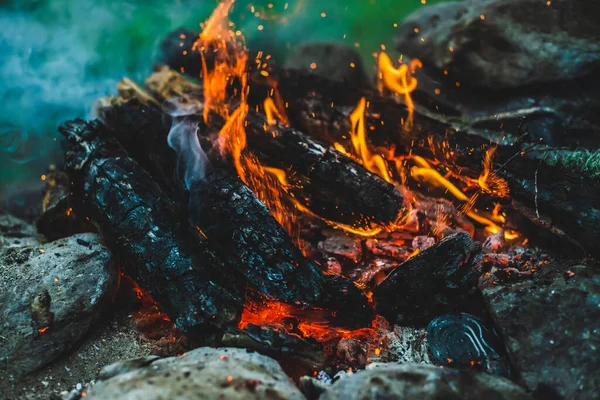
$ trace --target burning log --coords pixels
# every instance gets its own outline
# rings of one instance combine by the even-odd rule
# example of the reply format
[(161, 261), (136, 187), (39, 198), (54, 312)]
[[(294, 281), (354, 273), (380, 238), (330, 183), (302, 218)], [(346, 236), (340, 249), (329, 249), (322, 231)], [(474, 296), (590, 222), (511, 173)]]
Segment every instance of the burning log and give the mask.
[[(365, 97), (369, 105), (365, 111), (365, 119), (370, 143), (377, 147), (394, 148), (396, 155), (416, 155), (432, 160), (437, 160), (447, 167), (464, 175), (476, 179), (481, 171), (481, 164), (491, 146), (489, 140), (480, 136), (457, 130), (439, 117), (417, 105), (414, 111), (411, 133), (404, 132), (401, 122), (410, 117), (407, 107), (392, 96), (383, 96), (373, 89), (357, 89), (321, 78), (284, 70), (279, 77), (278, 88), (283, 100), (289, 104), (287, 111), (291, 123), (317, 139), (329, 144), (348, 142), (351, 125), (348, 117), (361, 97)], [(600, 240), (600, 211), (597, 206), (600, 202), (600, 186), (591, 178), (585, 178), (571, 169), (557, 165), (549, 165), (544, 159), (545, 151), (528, 154), (537, 143), (523, 143), (519, 146), (497, 145), (491, 170), (507, 182), (515, 209), (539, 226), (574, 242), (587, 253), (600, 255), (597, 245)], [(271, 86), (260, 78), (255, 78), (253, 102), (259, 105), (261, 96), (268, 92)]]
[(352, 159), (292, 128), (279, 124), (271, 124), (265, 132), (267, 121), (262, 114), (250, 112), (247, 118), (246, 132), (249, 149), (266, 165), (284, 169), (291, 169), (296, 175), (301, 177), (302, 185), (296, 197), (305, 201), (308, 207), (317, 214), (326, 218), (346, 224), (365, 227), (371, 224), (386, 225), (393, 223), (405, 216), (402, 194), (391, 184), (369, 171)]
[[(167, 193), (180, 193), (175, 196), (182, 202), (189, 198), (188, 215), (189, 222), (205, 236), (210, 246), (244, 276), (247, 283), (256, 290), (272, 298), (292, 304), (312, 305), (340, 310), (335, 321), (348, 326), (368, 324), (372, 318), (372, 311), (364, 294), (349, 281), (343, 283), (324, 277), (315, 263), (305, 258), (293, 244), (289, 236), (252, 192), (233, 174), (218, 166), (206, 166), (203, 179), (194, 180), (189, 192), (175, 174), (175, 152), (165, 148), (170, 120), (152, 103), (142, 104), (138, 97), (121, 103), (115, 99), (101, 102), (97, 108), (98, 113), (112, 130), (113, 134), (133, 157), (155, 176)], [(341, 300), (350, 298), (356, 306), (356, 310), (348, 310)], [(193, 136), (196, 131), (182, 132)]]
[[(290, 189), (297, 201), (317, 215), (336, 222), (353, 226), (365, 227), (371, 223), (382, 225), (388, 225), (403, 217), (404, 211), (403, 197), (395, 187), (369, 171), (358, 163), (314, 139), (302, 132), (281, 124), (268, 123), (265, 114), (249, 111), (245, 121), (247, 147), (266, 166), (293, 171), (302, 183)], [(172, 71), (162, 70), (149, 78), (146, 83), (154, 95), (162, 101), (178, 99), (185, 103), (202, 103), (202, 93), (197, 85), (190, 83)], [(202, 133), (207, 134), (221, 128), (224, 123), (223, 119), (214, 113), (210, 113), (209, 126)]]
[(129, 157), (118, 143), (108, 137), (105, 127), (96, 121), (88, 122), (77, 120), (64, 124), (59, 130), (68, 139), (64, 142), (66, 168), (74, 184), (73, 190), (82, 214), (87, 215), (96, 223), (126, 269), (152, 296), (183, 331), (193, 332), (201, 328), (221, 328), (235, 324), (239, 318), (244, 299), (237, 274), (221, 261), (208, 246), (207, 241), (185, 228), (179, 231), (180, 217), (175, 210), (175, 206), (146, 171), (136, 162)]
[(393, 323), (404, 325), (426, 325), (433, 317), (446, 313), (464, 309), (470, 296), (477, 286), (478, 279), (482, 272), (481, 267), (482, 257), (480, 243), (474, 242), (466, 232), (461, 232), (447, 237), (441, 241), (400, 265), (379, 284), (374, 291), (373, 299), (376, 303), (376, 311)]
[(189, 215), (190, 222), (197, 226), (219, 252), (235, 258), (235, 265), (251, 287), (266, 295), (278, 300), (293, 304), (300, 303), (307, 306), (319, 303), (323, 295), (324, 279), (317, 265), (303, 256), (293, 244), (291, 238), (270, 214), (268, 210), (242, 181), (221, 169), (215, 168), (191, 188)]

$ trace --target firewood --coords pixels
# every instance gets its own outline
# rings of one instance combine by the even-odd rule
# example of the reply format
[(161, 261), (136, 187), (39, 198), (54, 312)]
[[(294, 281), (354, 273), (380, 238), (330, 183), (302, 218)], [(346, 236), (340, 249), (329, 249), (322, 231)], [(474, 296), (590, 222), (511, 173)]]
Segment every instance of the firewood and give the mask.
[(243, 283), (235, 272), (214, 253), (205, 239), (181, 225), (176, 206), (152, 178), (137, 162), (130, 158), (121, 146), (110, 138), (105, 127), (97, 121), (74, 120), (66, 123), (58, 129), (65, 138), (65, 166), (74, 184), (73, 190), (79, 213), (87, 216), (96, 223), (104, 237), (119, 258), (126, 272), (137, 280), (165, 310), (179, 328), (191, 333), (208, 328), (222, 328), (236, 324), (244, 302)]
[[(369, 104), (365, 115), (369, 140), (373, 146), (389, 148), (394, 147), (397, 155), (411, 154), (437, 160), (449, 168), (476, 179), (481, 171), (481, 164), (486, 152), (493, 144), (486, 138), (456, 129), (445, 121), (441, 121), (417, 106), (415, 110), (413, 126), (411, 132), (403, 132), (401, 122), (409, 116), (406, 107), (392, 96), (383, 96), (375, 90), (363, 89), (359, 90), (321, 78), (285, 70), (279, 74), (278, 87), (283, 100), (289, 104), (287, 111), (291, 123), (318, 140), (331, 144), (338, 142), (344, 144), (349, 140), (350, 123), (348, 116), (360, 98), (365, 96)], [(584, 177), (571, 169), (558, 165), (551, 165), (545, 161), (545, 152), (541, 146), (539, 151), (531, 152), (538, 144), (524, 142), (519, 145), (498, 145), (494, 154), (492, 170), (508, 183), (514, 208), (538, 226), (562, 237), (562, 242), (573, 241), (588, 254), (599, 256), (600, 231), (596, 228), (600, 225), (600, 186), (596, 179)], [(254, 102), (258, 104), (262, 95), (270, 90), (266, 82), (257, 77), (253, 86)]]
[[(183, 202), (182, 209), (187, 209), (188, 219), (192, 227), (200, 230), (212, 248), (225, 258), (241, 273), (250, 287), (274, 299), (292, 304), (330, 308), (337, 310), (339, 323), (346, 326), (368, 324), (371, 318), (372, 311), (364, 294), (350, 282), (332, 284), (321, 272), (317, 265), (303, 256), (293, 244), (290, 237), (270, 214), (266, 207), (256, 197), (233, 173), (224, 168), (215, 160), (204, 180), (196, 181), (189, 191), (185, 188), (185, 184), (175, 177), (175, 152), (166, 146), (170, 120), (152, 104), (142, 104), (137, 98), (121, 103), (104, 101), (96, 110), (110, 128), (112, 133), (135, 159), (155, 176), (167, 193), (175, 192), (174, 197)], [(337, 300), (351, 294), (358, 308), (346, 314), (344, 305)], [(343, 290), (337, 290), (341, 285)]]
[[(401, 194), (395, 187), (369, 171), (357, 162), (345, 156), (319, 141), (300, 131), (281, 124), (268, 124), (264, 114), (250, 110), (246, 118), (247, 149), (258, 157), (261, 162), (267, 166), (288, 170), (299, 178), (302, 184), (292, 190), (297, 200), (317, 215), (336, 222), (357, 227), (363, 227), (370, 224), (387, 225), (403, 217), (404, 200)], [(185, 103), (202, 103), (202, 93), (199, 86), (186, 80), (172, 71), (164, 69), (148, 78), (146, 84), (153, 94), (162, 101), (178, 99)], [(209, 126), (201, 130), (206, 135), (216, 133), (224, 123), (223, 119), (214, 113), (210, 113)]]
[(400, 265), (385, 278), (376, 288), (373, 296), (377, 312), (391, 322), (403, 325), (425, 325), (434, 317), (445, 313), (465, 310), (468, 302), (477, 285), (478, 279), (482, 272), (481, 265), (483, 258), (481, 251), (481, 243), (473, 242), (468, 233), (462, 232), (447, 237), (438, 243)]
[(300, 177), (303, 183), (300, 189), (296, 189), (297, 198), (315, 213), (331, 220), (354, 226), (365, 226), (372, 223), (380, 225), (390, 224), (403, 217), (405, 213), (402, 194), (391, 184), (369, 171), (352, 159), (297, 130), (281, 124), (272, 124), (265, 130), (268, 124), (264, 115), (252, 111), (248, 113), (246, 129), (248, 148), (266, 165), (288, 170)]

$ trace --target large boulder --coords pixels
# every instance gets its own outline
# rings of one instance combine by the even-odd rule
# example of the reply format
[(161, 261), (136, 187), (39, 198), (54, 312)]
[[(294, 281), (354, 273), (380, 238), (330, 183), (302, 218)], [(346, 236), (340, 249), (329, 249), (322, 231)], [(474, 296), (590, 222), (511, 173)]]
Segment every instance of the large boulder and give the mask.
[(407, 56), (420, 58), (426, 66), (435, 67), (440, 70), (447, 70), (458, 80), (464, 79), (473, 85), (498, 89), (516, 87), (531, 84), (571, 80), (588, 75), (600, 68), (600, 25), (597, 20), (600, 13), (600, 2), (585, 0), (553, 0), (548, 2), (540, 0), (468, 0), (459, 2), (446, 2), (438, 5), (423, 7), (404, 20), (396, 38), (396, 48)]
[(118, 286), (119, 275), (110, 253), (97, 234), (81, 234), (42, 245), (7, 248), (0, 256), (0, 376), (15, 379), (44, 365), (74, 346), (77, 342), (100, 317), (104, 309), (110, 304)]
[(87, 398), (96, 400), (121, 398), (150, 400), (155, 399), (216, 399), (220, 398), (233, 399), (304, 399), (304, 397), (275, 360), (261, 354), (242, 349), (230, 348), (216, 348), (202, 347), (189, 352), (179, 357), (162, 358), (150, 357), (113, 364), (104, 368), (99, 375), (99, 380), (91, 391), (87, 392)]
[(491, 315), (502, 332), (511, 359), (515, 369), (519, 372), (525, 386), (543, 397), (557, 394), (565, 398), (578, 398), (583, 399), (600, 398), (600, 360), (598, 356), (600, 349), (600, 273), (595, 266), (580, 266), (565, 268), (565, 273), (551, 278), (546, 276), (508, 286), (501, 285), (483, 290), (483, 296), (488, 304)]
[(469, 371), (462, 371), (422, 364), (406, 364), (389, 363), (376, 365), (371, 368), (357, 373), (336, 382), (318, 399), (323, 400), (342, 399), (346, 400), (395, 399), (411, 400), (446, 399), (492, 399), (521, 400), (530, 399), (529, 395), (522, 389), (506, 379), (486, 374)]

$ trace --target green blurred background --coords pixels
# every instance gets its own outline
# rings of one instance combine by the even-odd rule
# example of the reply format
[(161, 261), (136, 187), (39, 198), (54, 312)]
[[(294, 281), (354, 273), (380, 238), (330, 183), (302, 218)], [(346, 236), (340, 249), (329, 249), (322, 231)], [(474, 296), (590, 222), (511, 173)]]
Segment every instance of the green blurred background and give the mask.
[[(212, 0), (0, 0), (0, 190), (15, 181), (39, 178), (49, 164), (61, 160), (56, 127), (65, 120), (76, 117), (89, 117), (90, 108), (97, 98), (114, 92), (115, 83), (124, 75), (142, 82), (157, 58), (158, 43), (165, 34), (180, 26), (198, 30), (199, 24), (207, 18), (218, 2)], [(351, 45), (358, 44), (367, 66), (371, 65), (373, 52), (380, 50), (382, 43), (391, 49), (396, 25), (414, 9), (425, 6), (421, 0), (254, 0), (237, 0), (231, 18), (246, 37), (250, 48), (267, 50), (282, 62), (288, 49), (301, 42), (312, 41), (328, 41), (345, 42)], [(427, 0), (428, 5), (444, 0)]]

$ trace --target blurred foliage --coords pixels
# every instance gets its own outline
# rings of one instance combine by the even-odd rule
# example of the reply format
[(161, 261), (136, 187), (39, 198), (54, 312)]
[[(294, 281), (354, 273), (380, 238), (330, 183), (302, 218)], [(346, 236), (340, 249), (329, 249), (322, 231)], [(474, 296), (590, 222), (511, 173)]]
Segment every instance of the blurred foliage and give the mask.
[[(89, 111), (96, 98), (114, 92), (114, 84), (124, 75), (140, 81), (149, 73), (157, 55), (158, 43), (165, 34), (180, 26), (199, 30), (199, 24), (209, 16), (217, 2), (209, 0), (0, 0), (0, 52), (4, 53), (0, 61), (0, 100), (3, 104), (0, 114), (0, 186), (16, 179), (41, 175), (48, 163), (60, 158), (56, 138), (56, 126), (68, 118), (89, 117)], [(371, 65), (372, 53), (380, 50), (382, 44), (393, 49), (394, 26), (413, 10), (424, 5), (418, 0), (237, 0), (231, 18), (246, 37), (250, 48), (266, 50), (282, 62), (288, 50), (298, 43), (309, 41), (335, 41), (357, 46), (367, 65)], [(428, 0), (428, 5), (443, 0)]]

